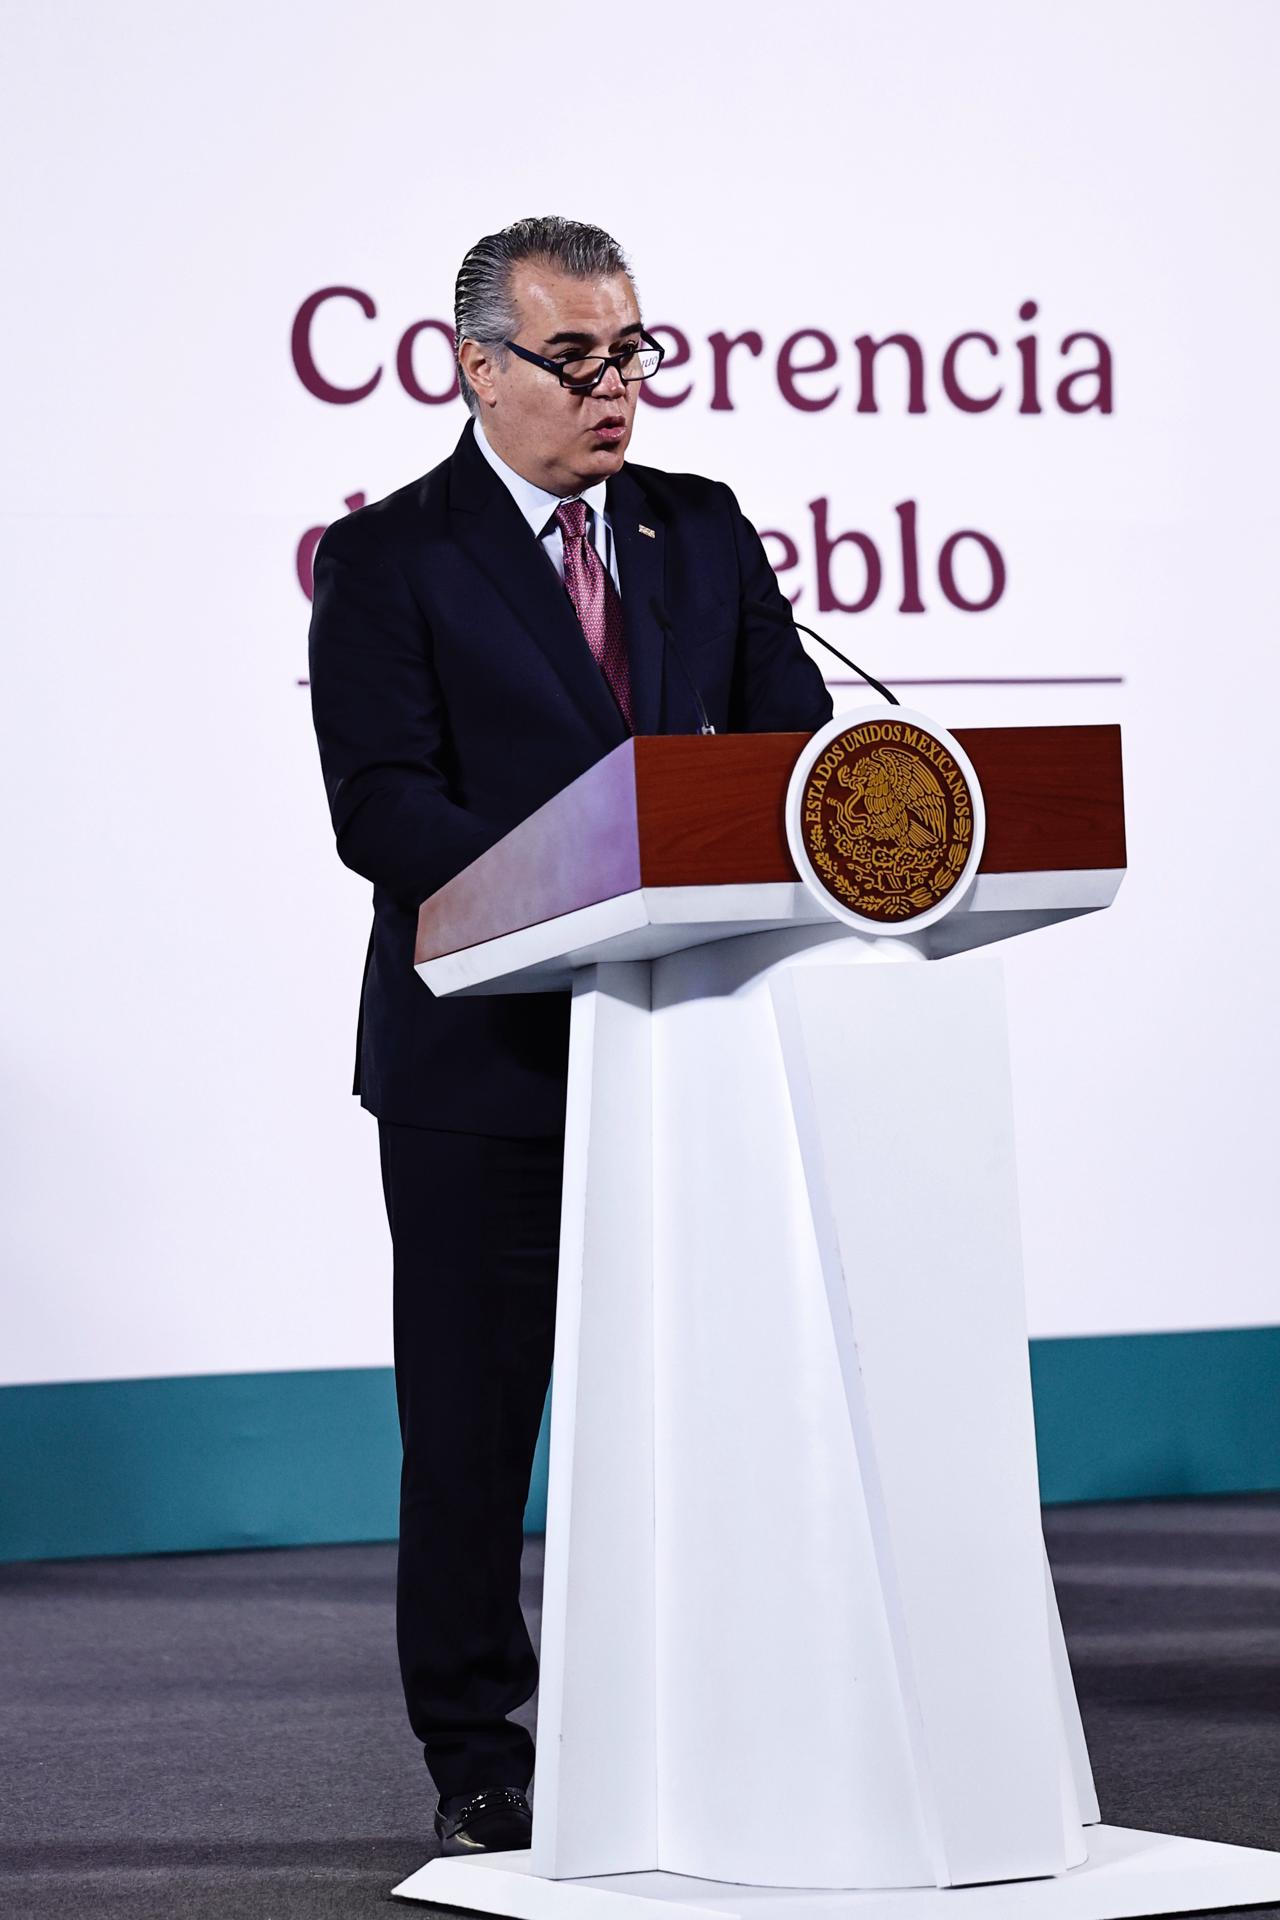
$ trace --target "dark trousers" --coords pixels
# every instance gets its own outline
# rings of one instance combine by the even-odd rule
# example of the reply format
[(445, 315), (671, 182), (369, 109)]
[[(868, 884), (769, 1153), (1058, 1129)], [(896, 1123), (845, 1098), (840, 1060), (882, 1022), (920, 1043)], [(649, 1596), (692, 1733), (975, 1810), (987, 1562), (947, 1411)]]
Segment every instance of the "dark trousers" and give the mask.
[(538, 1667), (519, 1604), (523, 1514), (552, 1361), (563, 1142), (447, 1132), (379, 1121), (381, 1167), (394, 1259), (394, 1359), (403, 1453), (397, 1599), (397, 1642), (409, 1719), (441, 1797), (495, 1784), (527, 1788), (533, 1771), (533, 1742), (507, 1715), (534, 1692)]

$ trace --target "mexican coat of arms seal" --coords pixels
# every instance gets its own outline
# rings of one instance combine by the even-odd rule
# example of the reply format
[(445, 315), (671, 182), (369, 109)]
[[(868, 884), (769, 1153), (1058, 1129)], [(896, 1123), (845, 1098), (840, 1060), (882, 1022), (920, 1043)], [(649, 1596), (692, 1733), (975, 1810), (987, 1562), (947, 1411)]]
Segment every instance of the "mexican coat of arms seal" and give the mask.
[(793, 775), (788, 801), (788, 836), (803, 880), (822, 891), (838, 916), (875, 930), (891, 932), (941, 917), (972, 877), (980, 851), (982, 808), (975, 774), (959, 744), (935, 725), (903, 709), (875, 710), (835, 720), (810, 742)]

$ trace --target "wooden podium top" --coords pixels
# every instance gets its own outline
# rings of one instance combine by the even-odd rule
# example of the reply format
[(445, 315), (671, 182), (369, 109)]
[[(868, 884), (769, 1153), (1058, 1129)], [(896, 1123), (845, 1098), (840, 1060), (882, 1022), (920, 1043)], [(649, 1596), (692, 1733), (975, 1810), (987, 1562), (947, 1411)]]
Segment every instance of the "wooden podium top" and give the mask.
[[(784, 802), (791, 773), (809, 734), (769, 734), (640, 736), (617, 747), (433, 895), (420, 907), (415, 962), (417, 966), (643, 889), (801, 885), (785, 839)], [(1107, 873), (1118, 879), (1126, 864), (1120, 728), (1101, 726), (959, 729), (954, 735), (973, 763), (986, 803), (986, 836), (978, 875)]]

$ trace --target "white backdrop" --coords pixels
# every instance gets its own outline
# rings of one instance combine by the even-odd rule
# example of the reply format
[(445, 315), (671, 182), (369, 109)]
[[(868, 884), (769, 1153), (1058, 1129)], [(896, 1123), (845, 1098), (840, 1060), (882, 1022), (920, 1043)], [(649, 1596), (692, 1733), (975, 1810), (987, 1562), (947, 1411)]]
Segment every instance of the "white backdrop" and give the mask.
[[(582, 14), (584, 33), (504, 0), (467, 13), (400, 0), (175, 10), (154, 0), (9, 4), (2, 117), (6, 182), (3, 776), (6, 864), (3, 1228), (8, 1289), (3, 1382), (378, 1364), (390, 1360), (389, 1261), (373, 1121), (348, 1094), (370, 889), (334, 855), (305, 690), (307, 603), (294, 570), (297, 543), (359, 491), (372, 500), (437, 463), (463, 426), (462, 404), (420, 405), (395, 377), (396, 343), (414, 320), (450, 318), (453, 272), (470, 241), (521, 213), (558, 211), (606, 224), (632, 253), (647, 318), (689, 336), (688, 400), (639, 419), (636, 458), (728, 478), (755, 524), (796, 537), (798, 611), (885, 678), (1120, 678), (1121, 685), (916, 686), (908, 697), (949, 725), (1121, 720), (1125, 735), (1131, 870), (1115, 909), (1008, 950), (1032, 1330), (1044, 1334), (1255, 1324), (1280, 1319), (1264, 1180), (1272, 1158), (1274, 884), (1268, 859), (1276, 679), (1275, 75), (1280, 18), (1267, 4), (811, 4)], [(887, 555), (880, 598), (863, 614), (817, 613), (809, 502), (822, 497), (834, 531), (864, 529)], [(1008, 584), (989, 612), (960, 612), (937, 589), (937, 549), (963, 527), (997, 542)], [(333, 284), (364, 290), (377, 315), (334, 301), (316, 319), (315, 354), (330, 382), (383, 378), (366, 400), (333, 406), (307, 392), (289, 357), (292, 322), (306, 297)], [(857, 336), (906, 332), (922, 343), (926, 411), (909, 415), (899, 349), (879, 356), (879, 413), (856, 412)], [(1114, 411), (1062, 412), (1053, 388), (1093, 351), (1058, 344), (1080, 330), (1102, 335), (1114, 356)], [(835, 403), (804, 412), (779, 392), (777, 352), (801, 328), (826, 332), (838, 364), (798, 385)], [(894, 506), (917, 501), (924, 614), (901, 614)], [(1007, 387), (989, 412), (957, 410), (939, 383), (946, 343), (974, 328), (961, 377)], [(713, 409), (711, 335), (751, 331), (763, 349), (730, 356), (732, 408)], [(1037, 337), (1042, 412), (1019, 412), (1019, 337)], [(980, 598), (985, 577), (972, 541), (957, 564), (961, 592)], [(423, 335), (419, 377), (437, 382), (445, 356)], [(850, 546), (835, 564), (845, 598), (859, 591)]]

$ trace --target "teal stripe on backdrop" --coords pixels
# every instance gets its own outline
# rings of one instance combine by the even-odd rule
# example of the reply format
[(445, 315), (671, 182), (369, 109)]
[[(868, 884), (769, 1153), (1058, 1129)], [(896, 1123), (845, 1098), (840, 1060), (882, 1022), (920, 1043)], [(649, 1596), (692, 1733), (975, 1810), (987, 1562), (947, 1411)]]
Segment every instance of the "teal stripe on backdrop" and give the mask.
[(11, 1387), (0, 1391), (0, 1556), (7, 1559), (163, 1552), (388, 1538), (395, 1534), (399, 1442), (392, 1372), (382, 1368), (188, 1377)]
[[(388, 1369), (355, 1369), (9, 1387), (0, 1390), (0, 1559), (49, 1558), (384, 1539), (395, 1535), (398, 1444), (393, 1383)], [(1043, 1496), (1050, 1502), (1280, 1489), (1280, 1328), (1034, 1341), (1032, 1363)], [(545, 1519), (547, 1425), (544, 1417), (525, 1524), (540, 1531)]]
[(1280, 1327), (1032, 1341), (1031, 1354), (1042, 1498), (1049, 1503), (1280, 1489)]

